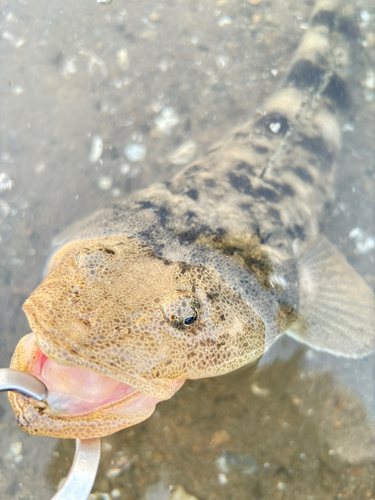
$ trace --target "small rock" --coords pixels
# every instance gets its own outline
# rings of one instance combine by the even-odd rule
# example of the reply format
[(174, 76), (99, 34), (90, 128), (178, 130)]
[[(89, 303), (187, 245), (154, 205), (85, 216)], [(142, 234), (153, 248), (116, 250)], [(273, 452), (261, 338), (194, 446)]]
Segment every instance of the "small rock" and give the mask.
[(18, 441), (11, 444), (9, 448), (10, 453), (15, 457), (21, 454), (22, 450), (22, 442)]
[(102, 441), (102, 447), (101, 445), (102, 450), (104, 453), (108, 453), (112, 451), (112, 444), (104, 441), (103, 443)]
[(266, 397), (270, 395), (271, 393), (270, 389), (266, 388), (264, 389), (259, 387), (256, 383), (252, 383), (251, 386), (251, 392), (255, 395), (262, 397)]
[(247, 455), (239, 455), (235, 453), (227, 451), (223, 451), (215, 462), (218, 469), (221, 473), (227, 474), (231, 469), (235, 469), (239, 470), (244, 475), (251, 475), (255, 473), (258, 469), (258, 465), (253, 458)]
[(161, 112), (154, 120), (157, 129), (166, 134), (170, 135), (172, 128), (179, 123), (179, 117), (172, 107), (166, 106)]
[(25, 42), (25, 39), (16, 37), (15, 35), (8, 31), (4, 31), (2, 34), (2, 38), (7, 41), (14, 47), (18, 49), (19, 48), (23, 46)]
[(103, 150), (103, 141), (101, 137), (97, 135), (92, 136), (92, 140), (89, 154), (89, 158), (88, 158), (91, 163), (95, 163), (101, 158)]
[(130, 143), (124, 147), (124, 153), (129, 162), (136, 162), (140, 161), (145, 158), (146, 152), (146, 148), (144, 145), (135, 143)]
[(104, 191), (111, 189), (112, 185), (113, 182), (111, 177), (107, 176), (101, 176), (98, 180), (98, 187), (102, 190), (106, 190)]
[(181, 485), (177, 485), (177, 486), (172, 493), (169, 498), (169, 500), (199, 500), (193, 495), (191, 495), (185, 491), (185, 490)]
[(232, 62), (230, 58), (228, 56), (224, 55), (218, 55), (216, 58), (216, 64), (218, 68), (221, 72), (228, 73), (231, 71), (232, 67)]
[(230, 435), (223, 429), (216, 431), (213, 435), (211, 439), (211, 443), (213, 446), (217, 446), (223, 443), (228, 441), (230, 439)]
[(285, 491), (286, 487), (285, 483), (284, 483), (280, 481), (277, 484), (277, 489), (280, 491)]
[(227, 477), (224, 473), (220, 473), (218, 476), (218, 480), (221, 485), (226, 485), (228, 481)]
[(366, 80), (361, 81), (361, 84), (364, 88), (373, 90), (374, 88), (375, 90), (375, 73), (373, 70), (369, 70), (368, 72), (367, 70)]
[(117, 66), (123, 71), (125, 71), (129, 69), (130, 63), (127, 50), (125, 48), (118, 50), (116, 53)]
[(14, 182), (9, 175), (5, 172), (1, 172), (0, 175), (0, 193), (2, 193), (6, 191), (10, 191), (14, 186)]
[(221, 27), (223, 27), (232, 24), (232, 19), (228, 16), (222, 16), (218, 19), (218, 23), (217, 24)]
[(196, 153), (197, 147), (196, 143), (190, 139), (184, 143), (180, 146), (174, 151), (172, 153), (169, 157), (169, 161), (173, 164), (178, 165), (183, 165), (188, 163), (194, 159)]

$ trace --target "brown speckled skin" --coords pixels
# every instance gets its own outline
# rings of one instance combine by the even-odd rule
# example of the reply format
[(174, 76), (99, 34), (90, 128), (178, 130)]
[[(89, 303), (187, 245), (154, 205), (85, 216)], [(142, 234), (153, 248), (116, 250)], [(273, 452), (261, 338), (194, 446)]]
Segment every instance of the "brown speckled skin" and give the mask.
[[(318, 235), (319, 218), (331, 197), (336, 153), (340, 143), (340, 128), (336, 116), (338, 109), (347, 107), (344, 97), (345, 58), (333, 58), (334, 49), (345, 54), (345, 40), (337, 31), (336, 1), (319, 1), (312, 15), (311, 25), (292, 61), (284, 86), (262, 106), (261, 112), (203, 158), (184, 169), (167, 184), (154, 185), (91, 216), (53, 258), (46, 278), (25, 303), (24, 308), (41, 350), (52, 359), (105, 374), (132, 385), (143, 393), (162, 399), (174, 394), (173, 381), (219, 375), (236, 369), (258, 358), (296, 318), (299, 302), (298, 275), (292, 245), (295, 238), (306, 244)], [(104, 415), (89, 414), (74, 418), (48, 417), (28, 402), (27, 398), (13, 393), (10, 398), (21, 425), (28, 432), (63, 437), (85, 437), (103, 435), (138, 422), (139, 418), (123, 417), (116, 422)], [(172, 326), (166, 315), (178, 316), (179, 326), (198, 299), (199, 306), (194, 325), (186, 328)], [(25, 370), (20, 345), (13, 358), (12, 367)]]

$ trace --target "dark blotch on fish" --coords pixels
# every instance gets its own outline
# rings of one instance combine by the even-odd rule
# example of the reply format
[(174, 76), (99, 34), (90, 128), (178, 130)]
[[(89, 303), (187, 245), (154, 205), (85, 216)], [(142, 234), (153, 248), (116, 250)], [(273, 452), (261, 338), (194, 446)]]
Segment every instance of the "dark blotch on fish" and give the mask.
[(236, 164), (236, 169), (240, 171), (244, 171), (252, 175), (254, 174), (254, 167), (248, 163), (243, 161)]
[(190, 189), (184, 194), (186, 195), (190, 198), (197, 202), (199, 195), (199, 194), (197, 189)]
[(271, 290), (270, 276), (275, 272), (267, 252), (261, 245), (263, 242), (261, 236), (257, 236), (253, 234), (217, 234), (202, 234), (197, 238), (196, 243), (209, 248), (213, 248), (221, 252), (222, 254), (232, 258), (236, 262), (248, 270), (257, 280), (262, 287), (267, 290)]
[(351, 99), (347, 87), (346, 82), (341, 78), (337, 75), (333, 75), (328, 84), (323, 94), (330, 98), (337, 107), (342, 110), (345, 111), (349, 110), (351, 106)]
[(213, 179), (204, 179), (204, 183), (207, 188), (215, 188), (216, 186), (216, 181)]
[(254, 193), (257, 196), (263, 198), (268, 201), (272, 202), (276, 202), (280, 200), (280, 196), (275, 190), (264, 187), (260, 187), (255, 190)]
[(273, 181), (268, 181), (268, 185), (269, 184), (275, 189), (283, 196), (294, 196), (295, 192), (293, 188), (288, 184), (284, 183), (285, 184), (280, 184), (279, 182)]
[(230, 172), (228, 176), (231, 186), (239, 192), (246, 194), (250, 194), (251, 192), (251, 184), (249, 178), (245, 175), (238, 175), (232, 172)]
[(313, 179), (309, 172), (304, 168), (302, 167), (295, 167), (293, 170), (293, 171), (300, 179), (309, 184), (311, 184), (313, 183)]
[(321, 83), (325, 75), (325, 71), (317, 65), (308, 60), (299, 60), (294, 66), (291, 70), (288, 76), (287, 80), (295, 86), (302, 89), (307, 88), (317, 88)]
[(317, 25), (322, 25), (327, 26), (330, 30), (333, 28), (335, 19), (335, 13), (331, 11), (327, 11), (323, 10), (324, 11), (319, 11), (314, 17), (312, 21), (312, 26)]
[(342, 33), (346, 38), (356, 40), (360, 39), (360, 32), (358, 26), (356, 22), (349, 18), (344, 18), (344, 17), (339, 20), (338, 27), (338, 31)]
[(271, 206), (268, 210), (268, 216), (272, 219), (279, 221), (281, 220), (280, 216), (280, 212), (276, 209), (272, 207)]
[(319, 136), (315, 137), (309, 137), (305, 135), (301, 135), (300, 139), (297, 143), (300, 147), (312, 153), (317, 156), (321, 157), (325, 162), (325, 166), (323, 162), (321, 164), (322, 169), (326, 166), (327, 170), (331, 168), (334, 157), (334, 154), (328, 149), (326, 144), (323, 138)]
[(254, 146), (254, 148), (253, 148), (256, 153), (263, 155), (263, 154), (267, 154), (269, 151), (270, 150), (266, 147), (260, 146)]

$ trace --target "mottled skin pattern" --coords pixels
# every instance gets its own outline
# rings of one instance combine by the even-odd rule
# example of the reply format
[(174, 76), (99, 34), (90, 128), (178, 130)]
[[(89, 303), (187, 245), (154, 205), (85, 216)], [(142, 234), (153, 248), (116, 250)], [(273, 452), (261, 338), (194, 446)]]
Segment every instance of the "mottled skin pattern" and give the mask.
[[(345, 23), (336, 13), (336, 1), (319, 1), (312, 15), (311, 25), (294, 57), (283, 87), (266, 102), (252, 120), (214, 148), (207, 156), (185, 168), (167, 184), (154, 185), (92, 216), (53, 258), (46, 278), (25, 303), (24, 308), (41, 350), (52, 359), (108, 375), (135, 387), (143, 393), (165, 400), (176, 391), (173, 381), (225, 374), (257, 359), (281, 334), (298, 319), (299, 298), (298, 275), (293, 243), (297, 238), (304, 246), (314, 240), (319, 232), (319, 218), (332, 198), (335, 159), (340, 143), (340, 127), (337, 116), (350, 108), (345, 83), (346, 54)], [(11, 394), (10, 398), (23, 428), (29, 432), (64, 437), (84, 437), (108, 434), (145, 418), (106, 419), (91, 414), (73, 419), (45, 415), (23, 396)], [(25, 370), (21, 352), (17, 350), (12, 366)]]

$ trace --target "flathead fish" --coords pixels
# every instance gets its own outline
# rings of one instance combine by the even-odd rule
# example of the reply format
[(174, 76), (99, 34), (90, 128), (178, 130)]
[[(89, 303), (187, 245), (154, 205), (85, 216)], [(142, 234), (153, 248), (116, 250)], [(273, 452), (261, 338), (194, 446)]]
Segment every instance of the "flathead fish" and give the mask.
[(363, 357), (375, 350), (375, 299), (372, 291), (327, 239), (320, 235), (319, 224), (333, 198), (342, 121), (351, 108), (346, 82), (349, 38), (352, 32), (337, 0), (319, 0), (311, 15), (310, 24), (292, 60), (282, 86), (254, 114), (252, 119), (215, 147), (203, 158), (188, 166), (167, 183), (153, 185), (97, 213), (81, 224), (52, 258), (45, 279), (23, 305), (33, 332), (20, 341), (13, 358), (11, 367), (30, 372), (45, 382), (49, 391), (46, 401), (38, 402), (14, 392), (9, 395), (21, 427), (30, 433), (69, 438), (81, 438), (107, 435), (151, 416), (157, 402), (171, 397), (186, 380), (221, 375), (257, 360), (284, 332), (315, 348), (348, 357)]

